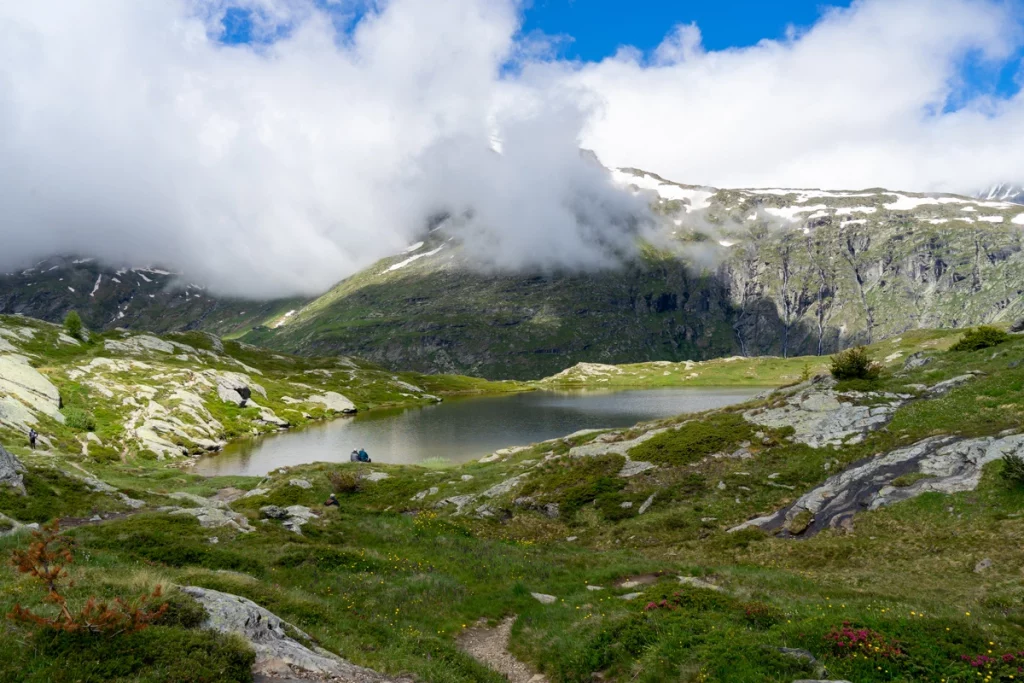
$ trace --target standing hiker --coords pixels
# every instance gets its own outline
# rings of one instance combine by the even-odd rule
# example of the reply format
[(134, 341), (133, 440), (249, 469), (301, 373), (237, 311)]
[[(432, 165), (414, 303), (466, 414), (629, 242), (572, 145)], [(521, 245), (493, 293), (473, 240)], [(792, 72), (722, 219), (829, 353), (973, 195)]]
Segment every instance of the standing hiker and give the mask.
[(36, 446), (36, 442), (38, 437), (38, 433), (33, 429), (35, 428), (30, 428), (28, 435), (29, 440), (31, 449), (35, 450)]

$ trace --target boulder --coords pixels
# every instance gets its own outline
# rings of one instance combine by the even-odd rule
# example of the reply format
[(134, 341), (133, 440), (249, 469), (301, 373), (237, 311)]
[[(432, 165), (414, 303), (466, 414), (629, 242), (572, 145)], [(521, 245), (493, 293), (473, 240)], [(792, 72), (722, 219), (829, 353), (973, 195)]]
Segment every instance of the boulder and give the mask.
[(5, 486), (14, 489), (24, 496), (27, 493), (24, 485), (23, 476), (26, 470), (21, 461), (1, 446), (0, 447), (0, 486)]
[(903, 366), (903, 371), (910, 371), (924, 366), (929, 364), (933, 361), (933, 357), (925, 356), (923, 352), (916, 352), (907, 358)]
[(286, 510), (276, 505), (268, 505), (260, 507), (259, 511), (262, 517), (270, 519), (282, 519), (286, 518), (288, 514)]
[(205, 588), (186, 586), (180, 590), (197, 600), (208, 614), (204, 627), (221, 633), (238, 635), (250, 643), (257, 655), (253, 671), (259, 674), (283, 675), (287, 678), (307, 672), (321, 676), (317, 680), (342, 680), (353, 683), (385, 683), (389, 679), (371, 670), (356, 666), (323, 649), (304, 645), (288, 635), (289, 630), (305, 641), (313, 642), (309, 635), (246, 598)]
[(308, 481), (303, 479), (295, 478), (289, 480), (289, 485), (297, 487), (308, 490), (312, 488), (312, 484)]
[(322, 394), (310, 396), (308, 401), (323, 404), (326, 409), (332, 412), (346, 414), (351, 414), (357, 412), (357, 408), (353, 402), (344, 396), (336, 392), (329, 391)]

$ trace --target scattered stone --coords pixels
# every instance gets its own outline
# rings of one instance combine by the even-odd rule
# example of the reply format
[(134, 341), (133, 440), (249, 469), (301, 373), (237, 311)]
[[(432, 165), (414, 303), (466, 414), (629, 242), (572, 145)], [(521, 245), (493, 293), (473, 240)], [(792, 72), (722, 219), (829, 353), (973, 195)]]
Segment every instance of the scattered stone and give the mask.
[(366, 481), (372, 482), (376, 482), (384, 480), (389, 478), (389, 474), (385, 472), (376, 471), (367, 474), (360, 478)]
[(719, 481), (716, 488), (719, 490), (726, 490), (727, 486), (724, 482), (725, 481)]
[(270, 492), (270, 489), (260, 488), (255, 488), (243, 494), (242, 498), (247, 498), (261, 496), (265, 495)]
[(630, 601), (639, 598), (643, 594), (640, 592), (635, 592), (631, 593), (627, 593), (618, 597), (623, 600)]
[(681, 584), (688, 585), (697, 588), (712, 590), (718, 592), (723, 592), (724, 588), (696, 577), (686, 576), (679, 576), (678, 579)]
[(309, 481), (302, 479), (295, 478), (289, 480), (289, 485), (298, 487), (304, 489), (311, 489), (312, 485)]
[(631, 501), (625, 501), (620, 504), (621, 509), (631, 509), (633, 506), (633, 502)]
[(556, 596), (533, 592), (531, 594), (536, 600), (545, 605), (549, 605), (554, 604), (557, 600)]
[(916, 352), (907, 358), (903, 366), (903, 371), (910, 371), (924, 366), (929, 364), (934, 360), (933, 357), (925, 356), (923, 352)]
[(570, 536), (566, 538), (567, 543), (568, 542), (575, 542), (577, 539), (578, 541), (578, 536)]
[(169, 514), (177, 516), (186, 515), (195, 517), (203, 528), (212, 528), (227, 527), (246, 534), (254, 530), (244, 515), (216, 507), (199, 507), (197, 508), (179, 508), (171, 510)]
[(975, 573), (981, 573), (991, 568), (993, 564), (992, 560), (988, 558), (984, 558), (975, 565), (974, 570)]
[(422, 501), (428, 496), (436, 495), (439, 491), (439, 487), (433, 487), (419, 492), (413, 496), (410, 500), (415, 501)]
[(300, 505), (293, 505), (286, 508), (287, 515), (282, 524), (285, 528), (296, 533), (301, 534), (301, 527), (313, 519), (318, 517), (310, 508)]
[(589, 591), (599, 591), (604, 590), (604, 587), (592, 585), (587, 585), (586, 588)]
[(441, 500), (435, 504), (435, 508), (441, 508), (449, 505), (455, 505), (456, 507), (455, 515), (460, 515), (465, 507), (476, 500), (476, 496), (472, 494), (466, 494), (464, 495), (453, 496)]
[(657, 494), (653, 493), (648, 497), (640, 507), (638, 511), (638, 515), (642, 515), (646, 513), (650, 508), (653, 503), (655, 498)]
[(472, 475), (465, 474), (460, 477), (461, 481), (465, 482), (470, 481), (474, 479), (474, 475)]

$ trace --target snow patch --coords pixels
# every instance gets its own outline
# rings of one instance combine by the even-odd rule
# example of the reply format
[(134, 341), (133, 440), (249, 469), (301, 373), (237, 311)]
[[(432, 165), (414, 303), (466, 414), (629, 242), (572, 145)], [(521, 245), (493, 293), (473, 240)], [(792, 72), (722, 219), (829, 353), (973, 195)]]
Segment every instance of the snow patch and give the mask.
[(90, 297), (94, 297), (98, 290), (102, 281), (102, 275), (99, 275), (90, 294)]
[(994, 216), (991, 215), (987, 216), (980, 216), (978, 220), (993, 223), (1003, 223), (1005, 219), (1003, 216)]
[(421, 248), (424, 244), (424, 242), (420, 241), (406, 248), (402, 253), (408, 253), (413, 252)]
[(292, 317), (297, 311), (293, 309), (284, 314), (285, 315), (272, 326), (276, 329), (280, 327), (286, 322), (288, 318)]
[(1024, 224), (1024, 213), (1021, 213), (1014, 217), (1011, 221), (1012, 223), (1020, 225)]
[(444, 245), (443, 245), (431, 251), (420, 254), (416, 254), (398, 263), (391, 266), (384, 271), (386, 273), (398, 270), (423, 257), (435, 255), (443, 249)]
[(862, 225), (867, 223), (867, 219), (854, 219), (841, 222), (840, 227), (846, 227), (852, 225)]
[(765, 208), (764, 211), (772, 215), (774, 215), (792, 222), (798, 220), (797, 214), (807, 212), (815, 212), (830, 208), (825, 205), (813, 205), (815, 206), (804, 207), (796, 206), (779, 208), (773, 207)]
[(859, 207), (842, 207), (835, 210), (836, 215), (849, 215), (855, 213), (860, 213), (873, 214), (878, 210), (874, 207), (866, 206)]

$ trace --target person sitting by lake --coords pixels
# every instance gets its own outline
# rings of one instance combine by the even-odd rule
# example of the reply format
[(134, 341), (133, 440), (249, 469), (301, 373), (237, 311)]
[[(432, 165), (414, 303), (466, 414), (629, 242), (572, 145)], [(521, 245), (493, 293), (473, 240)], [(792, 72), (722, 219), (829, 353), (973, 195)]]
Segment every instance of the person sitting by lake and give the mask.
[(353, 462), (360, 462), (360, 455), (358, 450), (353, 450), (350, 455), (350, 461)]
[(339, 502), (337, 499), (336, 494), (330, 493), (328, 500), (324, 504), (324, 506), (340, 506)]
[(361, 448), (358, 452), (358, 457), (360, 462), (364, 462), (368, 463), (372, 461), (371, 460), (368, 454), (365, 449)]

